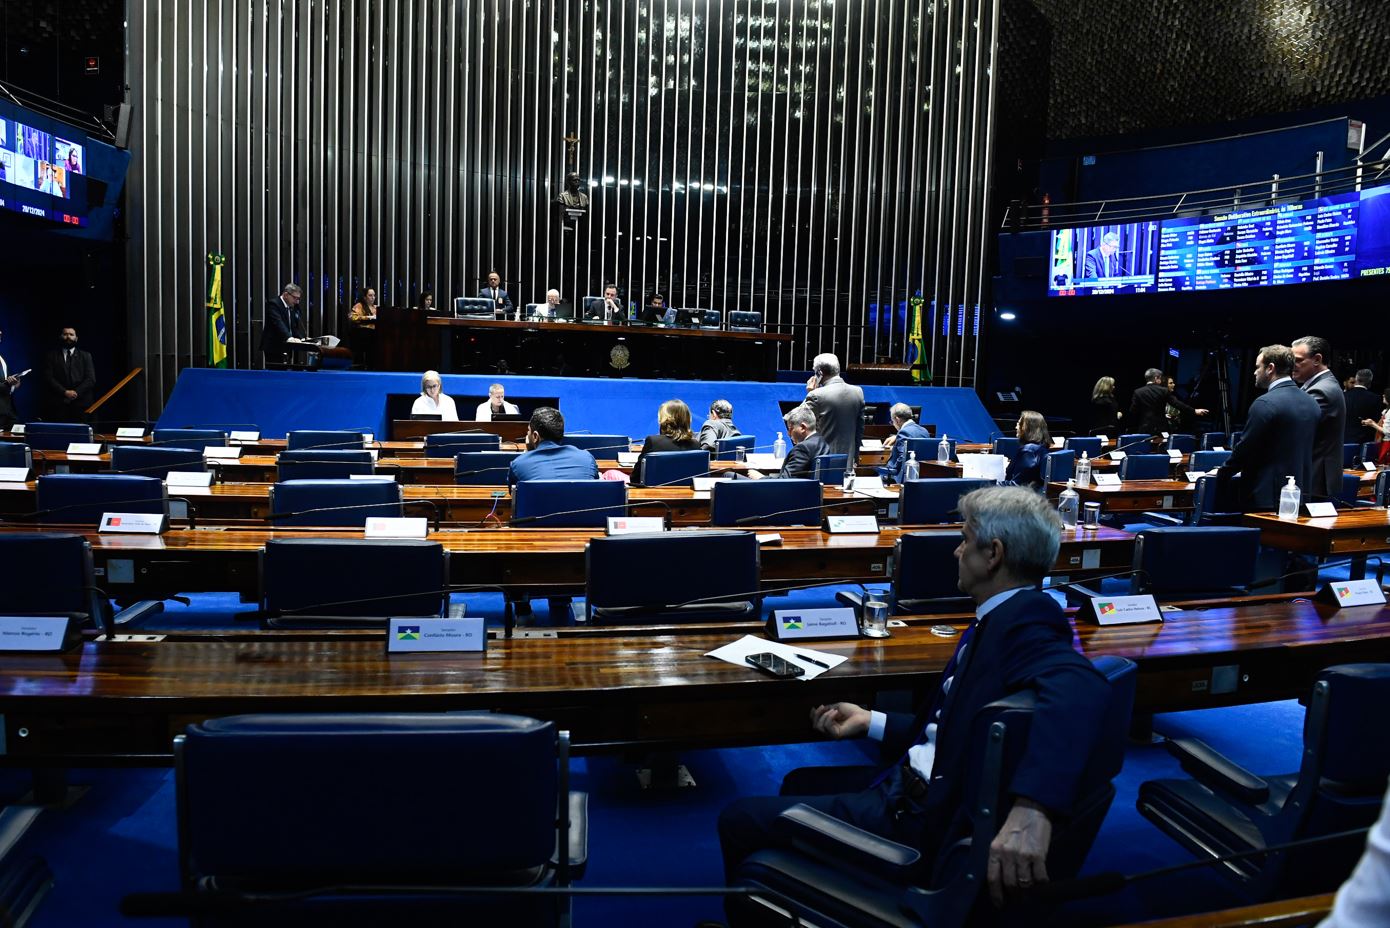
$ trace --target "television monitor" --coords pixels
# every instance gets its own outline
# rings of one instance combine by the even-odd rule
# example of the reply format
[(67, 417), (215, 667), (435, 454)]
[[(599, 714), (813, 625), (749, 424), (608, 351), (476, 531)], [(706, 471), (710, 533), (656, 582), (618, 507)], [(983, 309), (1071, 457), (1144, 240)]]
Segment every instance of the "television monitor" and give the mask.
[(1153, 292), (1157, 267), (1160, 224), (1157, 220), (1135, 223), (1101, 225), (1054, 230), (1050, 236), (1049, 296), (1073, 296), (1122, 293), (1144, 293)]

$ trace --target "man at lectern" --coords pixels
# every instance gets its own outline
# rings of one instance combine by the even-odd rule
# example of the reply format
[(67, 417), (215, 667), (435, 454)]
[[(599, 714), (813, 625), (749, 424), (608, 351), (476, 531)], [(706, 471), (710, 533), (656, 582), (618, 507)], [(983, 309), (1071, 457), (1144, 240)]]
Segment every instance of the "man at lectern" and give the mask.
[(1119, 235), (1113, 231), (1103, 234), (1100, 246), (1087, 252), (1084, 259), (1081, 279), (1094, 279), (1121, 276), (1127, 273), (1119, 256), (1118, 251), (1120, 242)]

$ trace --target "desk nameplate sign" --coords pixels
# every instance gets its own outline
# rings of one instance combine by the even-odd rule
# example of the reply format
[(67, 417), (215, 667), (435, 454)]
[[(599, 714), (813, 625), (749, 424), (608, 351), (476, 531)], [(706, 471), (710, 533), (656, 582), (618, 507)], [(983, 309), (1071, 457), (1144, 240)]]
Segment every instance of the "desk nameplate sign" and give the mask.
[(101, 455), (104, 446), (100, 443), (71, 442), (68, 446), (66, 452), (69, 455)]
[(776, 609), (767, 623), (768, 634), (775, 640), (783, 641), (855, 638), (860, 637), (858, 620), (853, 609), (848, 607), (808, 609)]
[(251, 443), (258, 442), (260, 438), (260, 432), (253, 430), (232, 430), (229, 434), (229, 441), (236, 442), (247, 442)]
[(213, 474), (207, 471), (169, 471), (166, 476), (165, 483), (167, 487), (210, 487)]
[(385, 482), (395, 482), (397, 477), (393, 474), (374, 474), (350, 474), (348, 479), (353, 480)]
[(876, 516), (870, 515), (827, 516), (828, 530), (830, 534), (879, 534), (880, 528)]
[(240, 458), (242, 451), (241, 446), (208, 446), (203, 448), (203, 456), (205, 460), (236, 460)]
[(1180, 461), (1184, 454), (1180, 451), (1175, 449), (1170, 449), (1167, 453), (1170, 459), (1170, 462)]
[(387, 654), (414, 653), (483, 652), (486, 648), (485, 618), (479, 617), (442, 618), (427, 617), (389, 618), (387, 637)]
[(629, 467), (635, 466), (640, 455), (638, 452), (621, 451), (616, 453), (616, 458), (620, 466)]
[(0, 467), (0, 482), (11, 483), (26, 483), (29, 477), (30, 469), (26, 467)]
[(1385, 594), (1376, 580), (1370, 579), (1357, 580), (1333, 581), (1325, 584), (1316, 596), (1316, 600), (1333, 605), (1338, 608), (1350, 606), (1371, 605), (1382, 605), (1386, 603)]
[(1122, 480), (1118, 474), (1100, 473), (1093, 473), (1093, 478), (1097, 487), (1118, 487), (1122, 485)]
[(116, 437), (126, 439), (136, 439), (143, 438), (145, 434), (145, 429), (140, 427), (121, 427), (116, 430)]
[(26, 429), (26, 425), (22, 423), (16, 423), (11, 426), (10, 433), (16, 436), (21, 436), (25, 435)]
[(1219, 445), (1215, 445), (1211, 450), (1218, 452), (1225, 452), (1226, 448)]
[(665, 531), (665, 518), (659, 517), (608, 517), (606, 535), (611, 536), (634, 534), (659, 533)]
[(1376, 472), (1378, 468), (1378, 464), (1375, 462), (1363, 462), (1362, 466), (1364, 471), (1370, 473)]
[(413, 539), (425, 539), (428, 534), (428, 519), (423, 517), (368, 517), (365, 522), (364, 537), (370, 539), (390, 539), (394, 538)]
[(81, 642), (80, 615), (19, 616), (0, 615), (0, 652), (60, 653)]
[(1103, 596), (1090, 597), (1081, 606), (1076, 615), (1078, 620), (1098, 624), (1103, 626), (1155, 622), (1163, 622), (1162, 613), (1152, 595), (1144, 594), (1107, 597)]
[(366, 444), (371, 444), (374, 440), (374, 436), (372, 432), (364, 432), (360, 434), (365, 445)]
[(1314, 518), (1335, 518), (1337, 515), (1337, 510), (1335, 504), (1330, 502), (1310, 502), (1305, 504), (1309, 517)]
[(731, 482), (735, 478), (729, 477), (692, 477), (693, 491), (699, 492), (709, 493), (716, 482)]
[(1116, 450), (1108, 453), (1108, 457), (1113, 461), (1122, 461), (1126, 456), (1126, 452), (1122, 451)]
[(104, 512), (99, 525), (99, 533), (146, 534), (161, 534), (167, 526), (167, 514), (161, 513)]

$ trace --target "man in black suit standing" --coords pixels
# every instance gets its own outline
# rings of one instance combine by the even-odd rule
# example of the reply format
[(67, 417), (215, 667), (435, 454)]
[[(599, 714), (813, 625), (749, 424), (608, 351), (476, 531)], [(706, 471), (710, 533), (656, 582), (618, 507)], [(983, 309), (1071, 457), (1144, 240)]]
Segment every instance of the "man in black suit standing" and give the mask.
[(720, 814), (719, 833), (727, 873), (731, 878), (743, 860), (757, 849), (785, 844), (773, 822), (793, 804), (804, 803), (855, 826), (922, 851), (922, 872), (930, 874), (939, 854), (968, 834), (968, 819), (962, 804), (969, 767), (970, 721), (985, 704), (1027, 688), (1039, 693), (1030, 733), (1011, 785), (1012, 808), (989, 850), (988, 882), (994, 900), (1046, 881), (1045, 863), (1055, 818), (1072, 808), (1106, 709), (1110, 690), (1103, 676), (1072, 647), (1072, 629), (1058, 604), (1038, 587), (1058, 552), (1061, 528), (1057, 514), (1042, 496), (1024, 487), (988, 487), (962, 497), (963, 539), (957, 550), (958, 587), (976, 603), (975, 622), (962, 634), (937, 690), (916, 717), (905, 713), (887, 715), (845, 702), (815, 707), (810, 715), (813, 728), (832, 739), (868, 737), (882, 742), (882, 758), (892, 766), (800, 768), (784, 778), (780, 796), (739, 799)]
[(1164, 384), (1163, 372), (1157, 368), (1151, 368), (1145, 371), (1145, 384), (1133, 392), (1129, 419), (1136, 430), (1154, 435), (1168, 431), (1165, 413), (1166, 406), (1171, 405), (1192, 416), (1199, 417), (1208, 415), (1209, 410), (1201, 408), (1195, 409), (1177, 398)]
[(1361, 444), (1378, 440), (1375, 431), (1364, 425), (1363, 421), (1369, 419), (1379, 421), (1383, 407), (1379, 396), (1369, 388), (1375, 376), (1369, 368), (1356, 371), (1352, 388), (1344, 393), (1346, 416), (1344, 431), (1344, 442)]
[(487, 275), (486, 286), (480, 290), (479, 297), (489, 300), (494, 310), (494, 315), (501, 314), (503, 318), (510, 316), (513, 310), (513, 305), (508, 293), (502, 286), (502, 282), (499, 272), (493, 271)]
[(1280, 491), (1289, 476), (1293, 478), (1307, 500), (1313, 472), (1312, 452), (1315, 434), (1322, 415), (1317, 403), (1309, 394), (1298, 389), (1292, 378), (1294, 356), (1290, 348), (1280, 345), (1264, 347), (1257, 356), (1254, 377), (1256, 387), (1267, 391), (1253, 402), (1248, 412), (1242, 440), (1217, 472), (1218, 482), (1223, 483), (1239, 473), (1238, 506), (1242, 512), (1268, 512), (1277, 511)]
[(78, 338), (74, 327), (68, 326), (60, 330), (61, 348), (46, 353), (43, 361), (42, 374), (43, 391), (42, 404), (44, 417), (50, 421), (75, 422), (87, 422), (86, 408), (92, 403), (95, 380), (94, 364), (90, 353), (77, 347)]
[(1313, 447), (1313, 472), (1306, 491), (1315, 498), (1334, 499), (1341, 495), (1343, 472), (1343, 447), (1346, 416), (1345, 400), (1336, 376), (1329, 368), (1332, 357), (1331, 347), (1325, 339), (1313, 335), (1294, 340), (1291, 346), (1294, 362), (1293, 378), (1318, 403), (1321, 416), (1315, 435)]
[(266, 307), (261, 344), (264, 361), (267, 366), (284, 364), (286, 360), (287, 340), (292, 337), (303, 339), (305, 334), (299, 306), (302, 296), (302, 289), (296, 284), (286, 283), (277, 299), (269, 301)]
[(13, 393), (19, 389), (21, 381), (19, 376), (11, 372), (4, 357), (0, 355), (0, 431), (8, 431), (18, 418), (16, 409), (13, 402)]

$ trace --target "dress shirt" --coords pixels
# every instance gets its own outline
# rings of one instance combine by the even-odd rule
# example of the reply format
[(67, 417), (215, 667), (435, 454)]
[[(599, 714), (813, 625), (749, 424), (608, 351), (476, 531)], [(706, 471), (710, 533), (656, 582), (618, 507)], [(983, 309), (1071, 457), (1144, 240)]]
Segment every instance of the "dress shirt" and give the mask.
[[(476, 406), (475, 417), (475, 421), (486, 422), (492, 421), (492, 413), (490, 401), (486, 401)], [(502, 404), (503, 408), (503, 414), (512, 415), (516, 415), (520, 412), (517, 406), (504, 400)]]
[(1390, 924), (1390, 794), (1388, 794), (1377, 822), (1368, 835), (1366, 848), (1350, 877), (1337, 892), (1332, 912), (1317, 928), (1376, 928)]
[(426, 415), (439, 414), (442, 421), (459, 421), (455, 403), (453, 398), (441, 393), (437, 401), (426, 394), (422, 394), (416, 398), (412, 406), (411, 415)]

